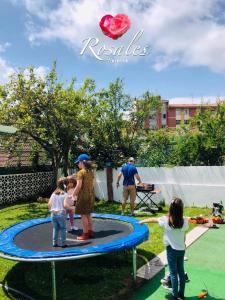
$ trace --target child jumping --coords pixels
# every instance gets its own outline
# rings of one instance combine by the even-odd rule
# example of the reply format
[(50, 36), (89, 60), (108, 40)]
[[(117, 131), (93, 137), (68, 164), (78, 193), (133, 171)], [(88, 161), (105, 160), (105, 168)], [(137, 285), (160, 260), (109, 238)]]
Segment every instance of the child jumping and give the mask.
[(75, 176), (68, 176), (66, 179), (67, 195), (66, 200), (67, 206), (69, 206), (72, 208), (68, 208), (66, 211), (69, 216), (70, 225), (71, 227), (71, 231), (78, 230), (78, 226), (77, 228), (74, 224), (74, 211), (75, 199), (73, 196), (74, 191), (77, 183)]
[(64, 190), (65, 186), (64, 185), (64, 178), (62, 178), (57, 181), (57, 187), (56, 189), (51, 196), (48, 205), (51, 215), (53, 227), (53, 247), (59, 247), (58, 238), (60, 233), (61, 237), (61, 245), (62, 249), (67, 247), (66, 242), (66, 211), (64, 202), (67, 194)]
[[(164, 244), (166, 245), (167, 259), (171, 278), (172, 286), (172, 294), (167, 295), (167, 299), (175, 300), (178, 299), (184, 299), (185, 283), (184, 261), (185, 247), (185, 232), (188, 228), (188, 218), (183, 218), (183, 203), (181, 199), (175, 198), (170, 205), (169, 211), (169, 215), (158, 218), (148, 218), (140, 221), (139, 224), (158, 222), (160, 226), (164, 227)], [(178, 276), (179, 278), (179, 288), (178, 285)]]

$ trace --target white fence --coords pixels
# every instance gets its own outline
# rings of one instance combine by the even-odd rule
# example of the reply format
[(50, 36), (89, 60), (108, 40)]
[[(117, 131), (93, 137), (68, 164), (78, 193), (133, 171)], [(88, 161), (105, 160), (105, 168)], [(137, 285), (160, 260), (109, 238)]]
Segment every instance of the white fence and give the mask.
[[(184, 202), (185, 206), (195, 206), (202, 207), (207, 206), (211, 207), (213, 202), (218, 202), (222, 201), (225, 205), (225, 167), (215, 166), (210, 167), (203, 166), (205, 167), (185, 167), (163, 168), (138, 168), (139, 175), (140, 175), (143, 182), (156, 184), (154, 185), (161, 189), (161, 194), (157, 195), (153, 199), (157, 202), (164, 198), (166, 203), (169, 203), (174, 196), (180, 197)], [(96, 177), (95, 192), (97, 197), (107, 199), (106, 170), (102, 171), (96, 171)], [(122, 193), (122, 177), (120, 186), (117, 190), (116, 185), (116, 181), (119, 170), (113, 170), (113, 192), (115, 201), (120, 201)]]

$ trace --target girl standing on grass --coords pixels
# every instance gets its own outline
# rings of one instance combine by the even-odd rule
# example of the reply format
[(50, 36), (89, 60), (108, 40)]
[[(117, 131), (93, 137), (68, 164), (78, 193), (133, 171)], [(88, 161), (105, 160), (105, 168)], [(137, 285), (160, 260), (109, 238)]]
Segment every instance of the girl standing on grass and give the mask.
[[(139, 224), (158, 222), (160, 226), (164, 227), (164, 244), (166, 245), (167, 259), (170, 273), (171, 277), (172, 287), (172, 294), (167, 295), (167, 299), (184, 299), (185, 283), (184, 261), (185, 247), (185, 232), (188, 228), (188, 218), (183, 218), (183, 203), (181, 199), (175, 198), (170, 205), (169, 211), (169, 215), (158, 218), (148, 218), (140, 221)], [(179, 287), (178, 284), (178, 276), (179, 278)]]
[(53, 247), (59, 247), (58, 238), (60, 233), (61, 237), (61, 247), (63, 248), (67, 247), (66, 242), (66, 213), (65, 204), (64, 202), (67, 195), (65, 191), (64, 192), (65, 184), (64, 186), (65, 180), (65, 178), (60, 178), (57, 182), (57, 187), (56, 189), (51, 196), (48, 205), (51, 215), (53, 227)]

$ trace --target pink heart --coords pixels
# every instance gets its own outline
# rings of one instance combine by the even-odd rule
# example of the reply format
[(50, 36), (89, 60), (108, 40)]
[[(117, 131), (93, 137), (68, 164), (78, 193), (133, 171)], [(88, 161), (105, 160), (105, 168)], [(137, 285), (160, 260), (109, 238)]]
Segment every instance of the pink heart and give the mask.
[(117, 14), (115, 17), (108, 15), (103, 16), (100, 22), (99, 21), (99, 25), (101, 28), (103, 33), (107, 36), (115, 40), (122, 36), (123, 34), (127, 32), (131, 25), (131, 22), (128, 16), (124, 14)]

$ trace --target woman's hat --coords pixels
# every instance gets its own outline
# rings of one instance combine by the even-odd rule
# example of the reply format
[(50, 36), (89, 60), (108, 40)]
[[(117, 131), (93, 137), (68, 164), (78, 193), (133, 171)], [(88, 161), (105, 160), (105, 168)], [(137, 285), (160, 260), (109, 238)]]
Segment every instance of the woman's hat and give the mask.
[(81, 161), (88, 160), (91, 158), (86, 154), (80, 154), (76, 160), (73, 162), (76, 164), (80, 162)]

